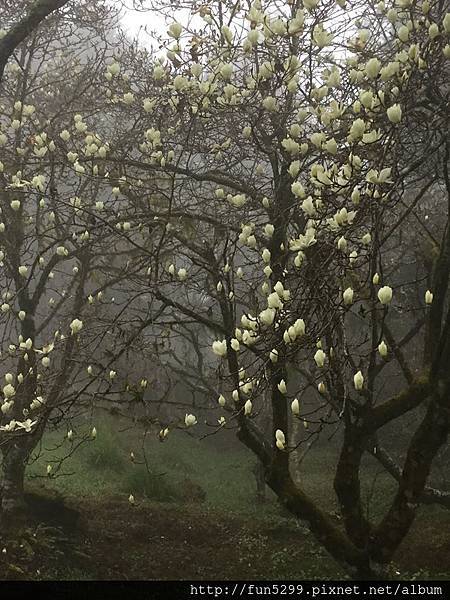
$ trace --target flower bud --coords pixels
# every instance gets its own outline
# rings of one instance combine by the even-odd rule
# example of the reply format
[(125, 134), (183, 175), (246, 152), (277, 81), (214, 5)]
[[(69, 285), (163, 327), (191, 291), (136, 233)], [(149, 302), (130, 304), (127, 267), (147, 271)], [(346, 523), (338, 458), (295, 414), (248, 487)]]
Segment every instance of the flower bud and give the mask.
[(383, 358), (387, 356), (388, 350), (386, 343), (383, 340), (378, 346), (378, 351), (379, 353)]
[(399, 123), (401, 121), (402, 115), (402, 110), (400, 105), (398, 104), (394, 104), (394, 105), (387, 109), (387, 114), (389, 121), (395, 124)]
[(393, 293), (391, 287), (389, 286), (383, 286), (378, 292), (378, 298), (380, 302), (384, 305), (388, 304), (391, 302)]
[(354, 386), (356, 390), (362, 390), (364, 382), (364, 378), (361, 371), (358, 371), (354, 376)]

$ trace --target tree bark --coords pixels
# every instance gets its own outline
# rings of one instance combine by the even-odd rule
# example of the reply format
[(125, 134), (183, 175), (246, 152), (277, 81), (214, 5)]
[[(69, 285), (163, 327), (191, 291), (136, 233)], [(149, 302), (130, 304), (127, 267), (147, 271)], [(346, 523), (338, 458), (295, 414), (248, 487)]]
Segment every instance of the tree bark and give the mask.
[(265, 472), (263, 464), (258, 458), (253, 468), (253, 472), (255, 476), (256, 488), (256, 496), (258, 501), (263, 503), (266, 499), (266, 491)]
[(14, 443), (3, 450), (3, 455), (2, 472), (3, 478), (1, 488), (1, 507), (3, 515), (19, 515), (24, 513), (26, 506), (24, 496), (24, 481), (26, 464), (29, 453)]
[(367, 549), (370, 530), (370, 525), (365, 517), (361, 500), (361, 488), (359, 476), (361, 461), (364, 452), (363, 439), (351, 423), (346, 423), (343, 443), (334, 479), (334, 488), (339, 501), (342, 515), (347, 533), (354, 544), (359, 548)]

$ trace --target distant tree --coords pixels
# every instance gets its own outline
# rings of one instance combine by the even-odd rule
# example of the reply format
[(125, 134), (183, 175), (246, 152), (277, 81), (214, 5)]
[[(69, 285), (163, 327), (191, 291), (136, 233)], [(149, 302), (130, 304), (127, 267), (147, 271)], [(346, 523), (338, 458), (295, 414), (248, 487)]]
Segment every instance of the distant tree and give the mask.
[[(2, 48), (9, 47), (0, 94), (0, 276), (2, 297), (0, 311), (2, 390), (1, 396), (0, 446), (2, 461), (1, 509), (6, 514), (21, 512), (24, 507), (24, 472), (31, 454), (48, 427), (56, 425), (63, 431), (69, 453), (82, 442), (95, 437), (96, 429), (75, 427), (72, 420), (92, 406), (95, 399), (115, 398), (116, 372), (114, 366), (124, 349), (115, 346), (111, 336), (120, 328), (115, 323), (122, 307), (115, 305), (113, 297), (128, 274), (128, 257), (124, 258), (116, 230), (118, 220), (114, 189), (99, 176), (102, 166), (97, 164), (110, 150), (101, 133), (93, 133), (90, 120), (98, 120), (106, 132), (115, 122), (102, 120), (99, 110), (105, 101), (100, 85), (119, 42), (114, 36), (118, 13), (100, 0), (95, 2), (83, 2), (63, 13), (55, 13), (38, 27), (38, 20), (65, 2), (21, 3), (30, 10), (22, 20), (17, 21), (17, 3), (5, 2), (0, 9), (1, 24), (11, 23), (11, 29), (3, 35)], [(56, 475), (60, 466), (56, 460), (48, 466), (48, 476)]]

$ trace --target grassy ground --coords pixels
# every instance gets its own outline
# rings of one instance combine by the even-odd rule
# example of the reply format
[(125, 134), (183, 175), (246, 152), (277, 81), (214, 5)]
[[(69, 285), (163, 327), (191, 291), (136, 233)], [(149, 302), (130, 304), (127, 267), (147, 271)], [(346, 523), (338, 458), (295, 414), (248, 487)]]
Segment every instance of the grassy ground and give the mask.
[[(2, 540), (5, 550), (0, 556), (0, 575), (4, 578), (101, 579), (214, 579), (227, 578), (330, 579), (344, 576), (332, 559), (317, 545), (305, 526), (287, 515), (269, 492), (265, 503), (256, 502), (253, 456), (239, 445), (224, 438), (200, 442), (181, 432), (171, 434), (171, 439), (163, 443), (153, 437), (147, 439), (145, 445), (148, 468), (145, 464), (141, 438), (130, 432), (120, 436), (112, 423), (104, 423), (98, 430), (97, 439), (83, 446), (64, 463), (57, 477), (46, 477), (46, 467), (56, 454), (63, 456), (67, 453), (67, 442), (55, 451), (61, 437), (54, 434), (45, 439), (39, 458), (29, 467), (29, 489), (41, 495), (59, 493), (65, 500), (66, 505), (33, 501), (34, 521), (14, 540)], [(396, 556), (396, 568), (402, 578), (443, 577), (449, 572), (450, 546), (450, 513), (436, 508), (428, 508), (420, 514), (416, 524)], [(331, 486), (331, 471), (335, 458), (334, 453), (321, 451), (312, 451), (303, 464), (301, 476), (305, 487), (332, 515), (336, 509)], [(363, 491), (368, 513), (377, 520), (394, 487), (388, 477), (379, 473), (375, 464), (368, 461)], [(127, 501), (130, 493), (136, 498), (134, 506)]]

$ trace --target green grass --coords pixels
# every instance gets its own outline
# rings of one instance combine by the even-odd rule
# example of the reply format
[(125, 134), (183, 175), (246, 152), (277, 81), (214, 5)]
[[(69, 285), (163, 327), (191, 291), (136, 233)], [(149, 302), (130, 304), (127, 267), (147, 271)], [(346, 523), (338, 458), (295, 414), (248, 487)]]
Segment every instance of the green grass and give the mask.
[[(62, 433), (52, 432), (44, 438), (39, 456), (28, 468), (27, 473), (30, 480), (57, 490), (64, 495), (87, 496), (91, 495), (122, 494), (127, 497), (131, 493), (137, 498), (147, 498), (159, 501), (183, 501), (183, 489), (186, 479), (192, 486), (199, 486), (206, 494), (205, 504), (219, 510), (238, 512), (255, 510), (255, 485), (252, 468), (255, 461), (252, 455), (237, 442), (225, 450), (211, 442), (200, 441), (181, 431), (173, 431), (162, 444), (156, 436), (147, 436), (145, 443), (145, 458), (142, 449), (142, 437), (132, 431), (121, 433), (115, 430), (116, 424), (108, 421), (98, 426), (97, 438), (84, 444), (57, 469), (54, 463), (55, 458), (67, 455), (70, 445)], [(52, 477), (45, 476), (48, 463), (53, 463)], [(134, 462), (129, 458), (132, 451), (135, 456)]]
[[(235, 439), (199, 440), (181, 431), (173, 431), (163, 443), (154, 435), (147, 435), (144, 442), (137, 430), (120, 431), (117, 421), (106, 419), (97, 426), (97, 438), (86, 442), (63, 463), (59, 471), (54, 467), (55, 476), (46, 477), (47, 464), (68, 454), (70, 443), (65, 439), (65, 433), (52, 432), (45, 437), (39, 457), (28, 468), (28, 476), (49, 488), (56, 489), (65, 496), (133, 495), (138, 499), (148, 499), (163, 502), (182, 502), (186, 500), (184, 488), (187, 480), (189, 485), (199, 487), (206, 495), (206, 506), (225, 512), (251, 514), (269, 518), (282, 511), (270, 490), (266, 492), (269, 501), (262, 505), (256, 502), (256, 484), (252, 470), (255, 463), (255, 457)], [(322, 507), (331, 512), (337, 509), (332, 480), (338, 455), (337, 447), (323, 446), (311, 449), (302, 464), (300, 478), (305, 491), (320, 501)], [(369, 516), (376, 520), (388, 505), (396, 486), (388, 475), (382, 472), (375, 460), (367, 455), (362, 470), (362, 496)], [(134, 462), (130, 457), (132, 451), (134, 455)]]

